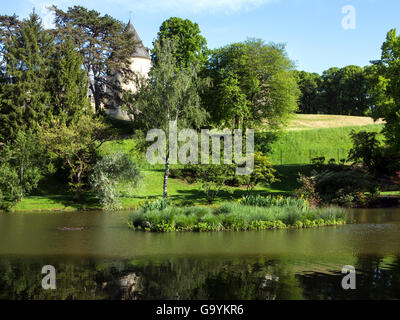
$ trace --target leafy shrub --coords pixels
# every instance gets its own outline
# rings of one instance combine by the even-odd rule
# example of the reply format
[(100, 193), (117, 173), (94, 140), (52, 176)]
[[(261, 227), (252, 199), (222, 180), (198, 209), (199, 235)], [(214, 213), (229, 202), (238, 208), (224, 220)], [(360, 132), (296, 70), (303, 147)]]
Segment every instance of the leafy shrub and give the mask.
[(3, 200), (1, 203), (1, 209), (10, 210), (17, 202), (37, 188), (39, 182), (42, 178), (47, 168), (47, 159), (42, 146), (36, 134), (29, 130), (27, 132), (19, 131), (16, 136), (15, 140), (5, 145), (0, 151), (0, 189), (3, 195)]
[(268, 186), (272, 183), (278, 181), (275, 176), (276, 171), (273, 167), (273, 164), (269, 160), (269, 158), (263, 155), (263, 154), (259, 152), (254, 154), (254, 169), (252, 173), (248, 175), (241, 176), (241, 185), (245, 185), (247, 187), (247, 191), (250, 192), (254, 189), (255, 186), (259, 184), (263, 184), (264, 186)]
[(171, 177), (182, 179), (187, 181), (190, 183), (201, 182), (203, 190), (205, 191), (207, 202), (212, 203), (217, 195), (223, 190), (227, 190), (227, 186), (246, 186), (248, 191), (251, 192), (257, 184), (262, 184), (268, 186), (274, 182), (279, 181), (275, 176), (276, 171), (273, 166), (268, 157), (264, 156), (261, 152), (254, 153), (254, 171), (249, 175), (244, 175), (242, 176), (236, 175), (236, 165), (211, 165), (185, 165), (184, 168), (174, 169), (171, 170)]
[(377, 138), (377, 132), (370, 132), (364, 131), (356, 132), (353, 130), (350, 134), (351, 139), (353, 143), (353, 146), (349, 153), (348, 159), (352, 162), (357, 163), (361, 162), (367, 169), (371, 171), (375, 170), (375, 160), (380, 152), (380, 143)]
[(210, 204), (212, 203), (220, 192), (224, 190), (228, 191), (226, 183), (228, 180), (232, 180), (235, 172), (235, 166), (231, 165), (212, 165), (197, 165), (198, 182), (200, 181), (206, 197), (207, 202)]
[(335, 204), (349, 207), (359, 205), (365, 205), (366, 198), (363, 199), (363, 195), (367, 193), (369, 194), (368, 201), (373, 201), (379, 194), (378, 187), (374, 178), (362, 170), (357, 168), (349, 168), (336, 171), (326, 170), (319, 172), (314, 171), (311, 177), (300, 176), (299, 181), (303, 186), (296, 192), (304, 194), (309, 199), (311, 203), (322, 204)]
[(308, 177), (302, 174), (299, 174), (298, 182), (299, 182), (301, 186), (300, 189), (298, 189), (296, 193), (299, 195), (303, 195), (309, 201), (310, 205), (316, 207), (322, 203), (322, 200), (319, 194), (316, 189), (316, 182), (315, 171), (313, 176)]
[(120, 189), (128, 184), (132, 187), (136, 186), (141, 178), (141, 175), (137, 165), (133, 162), (130, 159), (126, 154), (119, 152), (113, 154), (104, 156), (96, 163), (90, 176), (90, 182), (92, 190), (96, 195), (103, 207), (107, 210), (116, 210), (121, 209), (120, 196)]
[(355, 164), (361, 164), (370, 172), (376, 175), (386, 174), (384, 175), (393, 175), (400, 170), (400, 152), (389, 146), (382, 146), (380, 141), (378, 140), (376, 132), (369, 132), (363, 131), (359, 132), (351, 131), (351, 137), (353, 146), (349, 153), (349, 161), (351, 161)]

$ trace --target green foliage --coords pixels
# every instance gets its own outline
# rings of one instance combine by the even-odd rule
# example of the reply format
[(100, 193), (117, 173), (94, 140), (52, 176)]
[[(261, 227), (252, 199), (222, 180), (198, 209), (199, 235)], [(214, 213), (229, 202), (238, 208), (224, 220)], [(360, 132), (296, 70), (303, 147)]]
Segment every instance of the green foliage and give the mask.
[(235, 171), (235, 165), (225, 165), (204, 164), (200, 165), (195, 165), (196, 169), (197, 179), (201, 184), (201, 186), (205, 194), (207, 202), (211, 204), (219, 193), (224, 190), (228, 190), (227, 186), (227, 182), (234, 179)]
[[(174, 55), (178, 44), (176, 39), (166, 39), (162, 41), (158, 40), (154, 43), (154, 51), (157, 56), (157, 64), (152, 68), (149, 78), (138, 78), (137, 86), (139, 89), (137, 93), (131, 95), (134, 108), (130, 110), (131, 114), (140, 111), (137, 120), (142, 129), (147, 130), (156, 128), (164, 130), (164, 132), (169, 133), (169, 121), (177, 121), (178, 127), (189, 128), (197, 128), (204, 123), (206, 116), (205, 110), (201, 107), (200, 102), (199, 92), (205, 84), (203, 80), (198, 78), (198, 65), (191, 62), (187, 69), (177, 70), (178, 63), (177, 59)], [(167, 184), (169, 173), (169, 155), (168, 146), (165, 161), (165, 168), (163, 197), (167, 199)]]
[(304, 196), (304, 195), (297, 198), (293, 197), (273, 196), (269, 195), (264, 197), (259, 195), (250, 195), (238, 200), (241, 205), (260, 207), (296, 207), (302, 211), (309, 209), (310, 205), (308, 201)]
[(242, 43), (235, 43), (213, 51), (209, 60), (205, 76), (210, 77), (212, 81), (212, 87), (204, 94), (203, 101), (205, 106), (210, 114), (212, 123), (218, 126), (235, 127), (253, 127), (266, 123), (273, 128), (285, 123), (288, 118), (297, 108), (297, 100), (299, 92), (293, 70), (293, 64), (287, 57), (284, 46), (275, 44), (267, 45), (262, 41), (252, 39)]
[(37, 136), (29, 129), (27, 132), (21, 131), (17, 133), (16, 138), (13, 142), (6, 145), (0, 151), (0, 189), (5, 201), (0, 205), (5, 209), (9, 209), (24, 197), (37, 188), (39, 182), (46, 170), (46, 159), (43, 148)]
[(112, 88), (114, 91), (123, 89), (120, 87), (114, 86), (113, 79), (110, 75), (117, 70), (122, 74), (128, 77), (133, 76), (130, 69), (131, 57), (135, 51), (136, 43), (133, 34), (127, 30), (124, 24), (108, 15), (101, 16), (100, 13), (94, 10), (89, 10), (81, 6), (70, 7), (66, 12), (53, 5), (52, 9), (55, 15), (56, 27), (55, 33), (59, 41), (63, 42), (73, 39), (75, 45), (82, 57), (83, 61), (83, 65), (88, 76), (89, 87), (94, 99), (96, 110), (100, 112), (100, 107), (102, 103), (107, 103), (108, 96), (105, 88)]
[(361, 164), (371, 173), (377, 176), (381, 175), (394, 176), (400, 169), (400, 152), (390, 146), (382, 146), (377, 137), (377, 133), (361, 131), (360, 133), (352, 132), (351, 137), (353, 141), (353, 147), (349, 153), (349, 160), (356, 164)]
[(256, 185), (261, 184), (268, 187), (271, 183), (278, 181), (275, 177), (276, 170), (273, 167), (268, 158), (261, 153), (257, 152), (254, 156), (254, 171), (249, 175), (240, 176), (236, 175), (236, 166), (224, 164), (220, 165), (209, 164), (197, 165), (186, 165), (182, 168), (172, 170), (171, 175), (176, 178), (184, 179), (191, 183), (200, 182), (206, 196), (207, 202), (212, 203), (221, 191), (228, 190), (228, 186), (246, 186), (248, 192), (252, 191)]
[(341, 168), (339, 166), (337, 170), (324, 170), (320, 172), (313, 171), (312, 176), (308, 177), (300, 175), (299, 182), (303, 185), (297, 192), (305, 195), (310, 202), (316, 204), (334, 204), (347, 207), (359, 206), (363, 206), (374, 200), (379, 196), (378, 187), (374, 178), (362, 170), (355, 168)]
[(107, 155), (98, 160), (94, 166), (89, 179), (91, 187), (105, 210), (118, 210), (122, 208), (119, 198), (120, 198), (120, 189), (128, 184), (132, 187), (136, 187), (140, 179), (142, 178), (137, 165), (133, 162), (131, 160), (127, 154), (118, 152), (111, 155)]
[(377, 132), (365, 132), (367, 131), (356, 132), (352, 131), (350, 135), (353, 142), (353, 147), (350, 151), (348, 156), (349, 160), (355, 163), (361, 162), (367, 169), (373, 172), (375, 165), (374, 161), (377, 156), (380, 152), (380, 142), (377, 138)]
[[(194, 64), (198, 64), (202, 67), (204, 66), (207, 60), (207, 54), (208, 52), (206, 39), (201, 34), (198, 24), (193, 22), (188, 19), (183, 20), (182, 18), (172, 17), (163, 22), (157, 35), (157, 41), (162, 42), (167, 39), (174, 39), (177, 41), (177, 45), (175, 49), (174, 55), (177, 61), (177, 67), (181, 69), (187, 68)], [(153, 50), (152, 57), (156, 64), (157, 64), (159, 52)]]
[(3, 46), (2, 63), (4, 70), (4, 82), (0, 91), (0, 138), (3, 142), (15, 139), (16, 135), (19, 130), (27, 130), (27, 128), (37, 129), (39, 123), (48, 122), (52, 113), (51, 100), (51, 96), (48, 86), (49, 71), (51, 64), (51, 56), (53, 52), (53, 39), (48, 32), (42, 26), (40, 18), (36, 13), (32, 13), (28, 18), (22, 21), (14, 20), (13, 25), (6, 38), (2, 38)]
[(254, 170), (250, 175), (246, 175), (241, 177), (242, 183), (240, 183), (247, 187), (248, 192), (252, 191), (256, 185), (261, 184), (265, 186), (269, 186), (274, 182), (278, 181), (275, 176), (276, 171), (273, 167), (272, 163), (270, 162), (268, 157), (265, 156), (261, 153), (258, 152), (254, 154)]
[(140, 111), (140, 115), (137, 120), (146, 131), (155, 128), (162, 129), (167, 133), (169, 130), (169, 121), (178, 120), (178, 126), (184, 128), (197, 128), (204, 123), (206, 115), (205, 111), (200, 105), (200, 101), (199, 92), (204, 85), (204, 81), (197, 77), (198, 65), (192, 63), (189, 67), (179, 71), (175, 71), (178, 63), (174, 53), (178, 45), (177, 40), (171, 39), (166, 39), (162, 41), (157, 40), (154, 44), (154, 52), (157, 54), (158, 62), (152, 69), (149, 77), (138, 83), (139, 90), (133, 97), (135, 106), (135, 110), (129, 110), (133, 113), (136, 112), (136, 107)]
[(74, 42), (70, 38), (59, 44), (52, 58), (53, 62), (51, 67), (50, 76), (51, 80), (50, 84), (51, 90), (51, 102), (53, 109), (53, 117), (62, 119), (68, 123), (75, 122), (86, 112), (90, 111), (90, 103), (88, 97), (88, 81), (86, 73), (82, 68), (83, 61), (81, 56), (75, 49)]
[(75, 192), (76, 199), (78, 202), (82, 200), (82, 190), (85, 184), (85, 179), (90, 171), (95, 161), (96, 152), (98, 148), (105, 140), (110, 138), (106, 125), (99, 119), (89, 115), (83, 115), (79, 120), (68, 125), (64, 122), (60, 120), (53, 122), (51, 127), (45, 127), (41, 128), (40, 136), (47, 150), (53, 159), (61, 159), (64, 167), (69, 170), (69, 184)]
[(310, 114), (314, 113), (325, 114), (363, 116), (370, 112), (370, 108), (373, 104), (373, 99), (369, 93), (369, 89), (371, 84), (370, 77), (370, 66), (363, 68), (351, 65), (343, 68), (331, 68), (323, 72), (321, 76), (315, 73), (310, 73), (303, 71), (297, 72), (298, 84), (301, 91), (301, 97), (299, 103), (299, 109), (301, 113)]
[(0, 208), (4, 210), (9, 211), (19, 200), (23, 191), (19, 182), (18, 172), (7, 163), (1, 163), (0, 170), (0, 194), (1, 192)]
[(387, 35), (386, 40), (382, 46), (382, 53), (381, 60), (376, 63), (375, 71), (376, 71), (373, 81), (374, 86), (371, 91), (375, 98), (375, 103), (376, 105), (373, 111), (373, 116), (375, 119), (382, 118), (386, 123), (383, 132), (387, 140), (388, 144), (398, 151), (400, 150), (400, 76), (400, 36), (397, 34), (396, 29), (391, 29)]
[(332, 207), (320, 209), (305, 208), (301, 209), (290, 201), (285, 204), (281, 201), (281, 206), (272, 207), (243, 205), (238, 203), (224, 203), (219, 207), (214, 209), (207, 207), (187, 207), (183, 208), (175, 207), (168, 207), (163, 210), (137, 211), (131, 214), (128, 224), (132, 229), (137, 230), (156, 232), (187, 231), (205, 232), (214, 231), (236, 231), (259, 230), (315, 227), (320, 226), (344, 224), (346, 219), (346, 212), (341, 209)]
[(150, 200), (146, 199), (143, 204), (140, 205), (140, 208), (145, 212), (149, 211), (158, 210), (160, 211), (165, 209), (171, 206), (171, 201), (167, 199), (163, 198), (159, 198), (155, 200)]
[(319, 74), (315, 73), (310, 73), (303, 71), (297, 71), (296, 74), (299, 87), (301, 93), (299, 101), (299, 112), (306, 114), (313, 114), (321, 112), (320, 107), (320, 93), (322, 82), (322, 78)]

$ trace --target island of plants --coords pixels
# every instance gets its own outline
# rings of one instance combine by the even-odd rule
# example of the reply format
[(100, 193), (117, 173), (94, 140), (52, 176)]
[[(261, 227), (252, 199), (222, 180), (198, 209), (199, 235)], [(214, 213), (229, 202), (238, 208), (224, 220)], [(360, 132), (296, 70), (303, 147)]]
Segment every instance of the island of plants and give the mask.
[(302, 197), (298, 198), (278, 196), (269, 196), (265, 197), (257, 195), (244, 197), (236, 202), (226, 202), (217, 207), (178, 207), (171, 205), (168, 201), (163, 199), (152, 201), (146, 201), (141, 208), (130, 215), (128, 223), (130, 228), (137, 231), (154, 232), (178, 232), (189, 231), (198, 232), (221, 231), (247, 231), (281, 229), (298, 228), (305, 228), (342, 225), (346, 223), (347, 214), (345, 209), (334, 207), (314, 208), (310, 206), (308, 201)]

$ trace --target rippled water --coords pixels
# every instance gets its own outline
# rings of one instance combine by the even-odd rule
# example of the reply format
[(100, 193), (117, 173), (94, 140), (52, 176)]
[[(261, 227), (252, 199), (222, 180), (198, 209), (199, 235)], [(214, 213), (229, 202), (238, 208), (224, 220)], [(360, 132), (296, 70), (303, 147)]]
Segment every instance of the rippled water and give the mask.
[[(127, 213), (114, 214), (87, 212), (82, 213), (26, 214), (0, 214), (0, 298), (19, 299), (231, 299), (400, 299), (400, 210), (354, 210), (348, 218), (352, 223), (345, 226), (314, 229), (253, 232), (180, 233), (159, 234), (134, 232), (127, 228)], [(45, 265), (54, 265), (57, 273), (57, 291), (48, 291), (41, 289), (41, 268)], [(344, 291), (341, 286), (341, 268), (346, 265), (355, 266), (357, 273), (357, 289), (353, 291)], [(59, 230), (65, 227), (74, 228), (85, 226), (85, 230)]]

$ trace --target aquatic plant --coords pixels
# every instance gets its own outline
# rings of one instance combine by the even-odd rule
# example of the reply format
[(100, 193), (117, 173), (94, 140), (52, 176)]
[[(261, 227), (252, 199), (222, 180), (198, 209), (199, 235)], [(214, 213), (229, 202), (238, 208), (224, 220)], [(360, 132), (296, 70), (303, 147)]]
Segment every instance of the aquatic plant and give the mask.
[(300, 209), (298, 205), (272, 206), (268, 207), (244, 205), (240, 203), (228, 202), (217, 208), (203, 207), (176, 207), (170, 206), (160, 210), (142, 209), (134, 212), (130, 215), (128, 223), (131, 229), (138, 230), (156, 232), (185, 231), (195, 231), (199, 232), (214, 231), (241, 231), (294, 228), (308, 228), (313, 227), (344, 224), (346, 220), (346, 210), (335, 207), (313, 209), (301, 207)]

